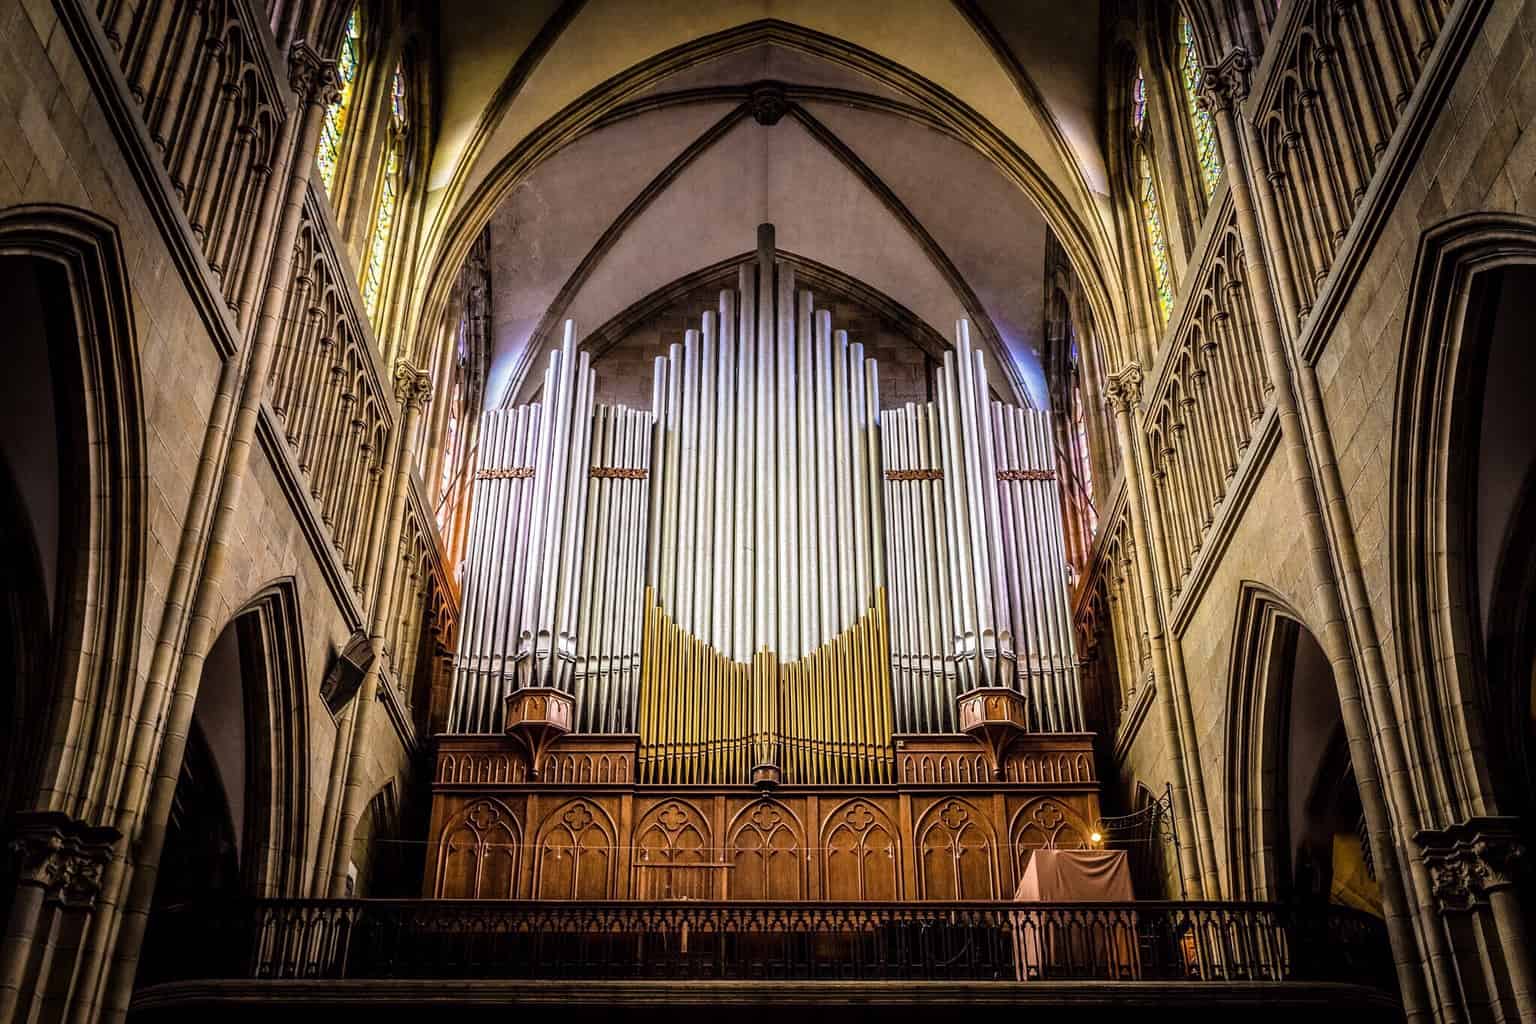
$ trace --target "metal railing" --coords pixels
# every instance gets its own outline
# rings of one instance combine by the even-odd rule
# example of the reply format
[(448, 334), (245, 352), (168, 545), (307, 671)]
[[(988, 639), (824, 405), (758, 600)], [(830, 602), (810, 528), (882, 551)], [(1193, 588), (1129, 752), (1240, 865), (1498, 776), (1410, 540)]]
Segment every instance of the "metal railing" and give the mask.
[(1008, 981), (1022, 980), (1341, 981), (1394, 990), (1385, 930), (1375, 918), (1337, 907), (1303, 909), (1275, 904), (1196, 902), (1033, 904), (998, 902), (608, 902), (293, 900), (214, 908), (185, 907), (155, 915), (141, 985), (191, 979), (541, 979)]

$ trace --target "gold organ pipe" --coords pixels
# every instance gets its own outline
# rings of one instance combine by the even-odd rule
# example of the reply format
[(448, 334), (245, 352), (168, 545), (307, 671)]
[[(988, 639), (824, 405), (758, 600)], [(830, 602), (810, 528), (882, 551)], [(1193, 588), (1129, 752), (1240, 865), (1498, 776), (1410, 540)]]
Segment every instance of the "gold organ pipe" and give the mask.
[(643, 782), (667, 784), (716, 784), (745, 782), (765, 757), (778, 765), (786, 782), (798, 784), (837, 784), (887, 782), (893, 777), (893, 723), (887, 597), (880, 586), (869, 609), (851, 627), (797, 661), (781, 662), (776, 652), (764, 645), (747, 664), (736, 662), (673, 621), (657, 601), (654, 589), (645, 589), (639, 706), (640, 774)]

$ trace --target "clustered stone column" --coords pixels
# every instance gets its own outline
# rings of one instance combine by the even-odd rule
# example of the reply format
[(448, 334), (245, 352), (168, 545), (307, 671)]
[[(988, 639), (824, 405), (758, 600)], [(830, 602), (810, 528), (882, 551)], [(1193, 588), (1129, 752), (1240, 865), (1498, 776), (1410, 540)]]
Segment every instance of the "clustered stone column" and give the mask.
[(16, 868), (17, 889), (6, 926), (0, 958), (0, 1020), (35, 1020), (56, 1016), (70, 1001), (77, 979), (77, 954), (101, 889), (103, 872), (121, 835), (115, 828), (89, 825), (58, 811), (34, 811), (17, 816), (8, 850)]
[(1461, 970), (1462, 996), (1470, 1009), (1495, 1009), (1507, 1019), (1536, 1020), (1536, 989), (1525, 918), (1517, 886), (1518, 878), (1527, 871), (1529, 856), (1516, 831), (1516, 819), (1504, 817), (1477, 817), (1442, 830), (1422, 830), (1414, 836), (1430, 873), (1443, 924), (1453, 949), (1469, 947), (1482, 950), (1480, 971)]
[(386, 533), (381, 545), (369, 635), (374, 656), (360, 688), (352, 714), (349, 747), (331, 865), (330, 897), (345, 897), (353, 843), (366, 798), (369, 711), (376, 700), (390, 621), (402, 529), (413, 463), (412, 455), (423, 410), (432, 397), (432, 381), (426, 372), (401, 359), (395, 366), (395, 394), (401, 405), (401, 423), (395, 457), (396, 472), (383, 520)]
[[(1144, 554), (1153, 550), (1148, 539), (1140, 455), (1134, 439), (1135, 421), (1140, 406), (1143, 375), (1139, 364), (1131, 363), (1109, 377), (1106, 394), (1114, 410), (1114, 426), (1125, 477), (1134, 544), (1141, 556), (1134, 559), (1143, 607), (1139, 610), (1144, 620), (1151, 657), (1153, 682), (1167, 747), (1173, 788), (1173, 811), (1180, 836), (1196, 837), (1183, 742), (1181, 743), (1161, 610), (1158, 604), (1150, 564)], [(1180, 872), (1190, 896), (1197, 898), (1205, 896), (1196, 844), (1192, 841), (1178, 845)]]

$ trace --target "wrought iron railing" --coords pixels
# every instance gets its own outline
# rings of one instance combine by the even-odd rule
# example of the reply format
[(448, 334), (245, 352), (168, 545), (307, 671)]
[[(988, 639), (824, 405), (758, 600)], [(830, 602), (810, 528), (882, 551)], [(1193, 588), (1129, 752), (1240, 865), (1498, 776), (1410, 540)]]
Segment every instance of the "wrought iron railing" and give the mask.
[(298, 900), (258, 902), (238, 907), (169, 909), (152, 919), (151, 949), (140, 984), (193, 979), (545, 979), (1005, 981), (1023, 980), (1342, 981), (1393, 990), (1393, 976), (1384, 930), (1377, 919), (1338, 907), (1306, 909), (1274, 904), (1197, 902), (1038, 904), (993, 902), (814, 903), (768, 902), (606, 902)]

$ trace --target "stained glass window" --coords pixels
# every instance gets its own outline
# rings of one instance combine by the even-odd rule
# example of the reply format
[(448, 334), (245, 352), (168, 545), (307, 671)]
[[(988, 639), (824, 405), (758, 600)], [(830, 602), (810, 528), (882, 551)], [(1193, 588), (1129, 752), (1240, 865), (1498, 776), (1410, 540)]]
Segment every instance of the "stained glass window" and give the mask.
[(349, 106), (359, 65), (360, 26), (358, 13), (355, 8), (348, 20), (342, 45), (337, 60), (337, 70), (340, 86), (338, 98), (327, 108), (316, 153), (316, 162), (328, 194), (332, 191), (339, 160)]
[(1198, 100), (1203, 74), (1195, 41), (1193, 25), (1187, 16), (1181, 16), (1179, 24), (1179, 68), (1194, 136), (1196, 153), (1205, 194), (1209, 199), (1223, 173), (1214, 123), (1211, 114), (1200, 106)]
[(1162, 320), (1166, 323), (1171, 311), (1173, 300), (1172, 275), (1168, 247), (1161, 216), (1156, 185), (1151, 161), (1145, 149), (1137, 148), (1138, 196), (1146, 228), (1148, 244), (1154, 273), (1154, 282)]
[(372, 234), (362, 289), (365, 305), (370, 318), (375, 312), (389, 252), (389, 246), (396, 217), (402, 181), (403, 155), (407, 126), (404, 77), (402, 69), (397, 65), (393, 76), (391, 90), (391, 120), (384, 166), (377, 203)]
[(1139, 132), (1143, 129), (1146, 117), (1146, 88), (1144, 76), (1138, 68), (1133, 84), (1131, 97), (1132, 105), (1132, 121), (1134, 129)]

